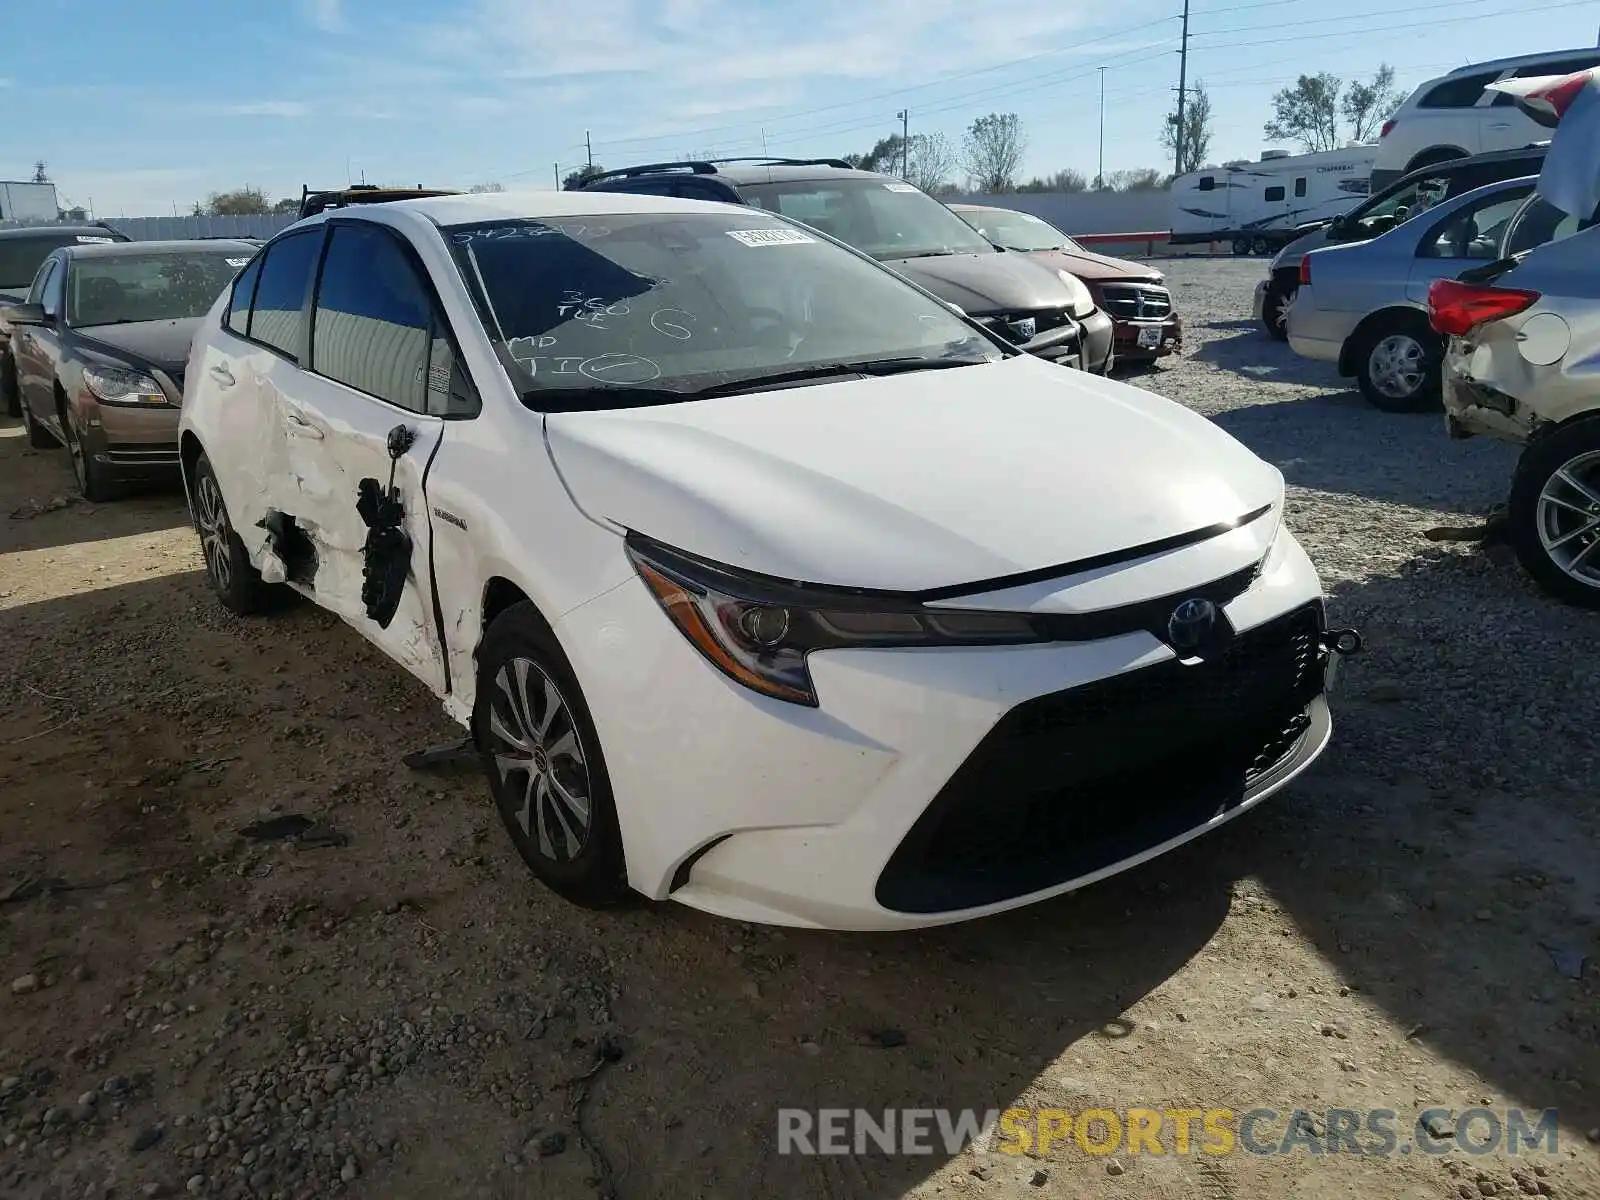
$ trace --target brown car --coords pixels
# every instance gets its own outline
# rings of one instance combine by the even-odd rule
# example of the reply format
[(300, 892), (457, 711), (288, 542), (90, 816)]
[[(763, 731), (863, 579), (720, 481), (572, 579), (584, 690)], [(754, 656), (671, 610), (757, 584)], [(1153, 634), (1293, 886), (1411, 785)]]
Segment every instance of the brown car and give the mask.
[(1182, 326), (1161, 273), (1148, 266), (1093, 253), (1041, 218), (1023, 212), (987, 206), (952, 204), (951, 208), (992, 243), (1007, 250), (1026, 253), (1046, 265), (1079, 277), (1090, 291), (1098, 306), (1113, 318), (1114, 348), (1117, 363), (1152, 362), (1177, 350), (1182, 344)]
[(83, 496), (94, 503), (114, 498), (124, 483), (142, 479), (178, 479), (178, 426), (187, 353), (201, 318), (259, 248), (254, 243), (228, 240), (77, 243), (55, 249), (43, 260), (23, 302), (4, 309), (22, 417), (30, 444), (38, 449), (64, 445)]

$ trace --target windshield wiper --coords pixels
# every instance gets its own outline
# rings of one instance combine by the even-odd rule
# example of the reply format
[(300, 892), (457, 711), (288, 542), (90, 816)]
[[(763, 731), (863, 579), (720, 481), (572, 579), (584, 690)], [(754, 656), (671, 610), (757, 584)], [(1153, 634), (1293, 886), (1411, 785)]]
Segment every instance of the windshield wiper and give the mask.
[(920, 251), (909, 253), (891, 253), (891, 259), (906, 260), (930, 257), (951, 256), (964, 252), (953, 249), (945, 248)]
[(733, 395), (791, 384), (854, 376), (885, 376), (902, 373), (986, 364), (994, 360), (976, 356), (944, 357), (898, 356), (878, 359), (822, 364), (759, 374), (701, 388), (687, 394), (691, 398)]

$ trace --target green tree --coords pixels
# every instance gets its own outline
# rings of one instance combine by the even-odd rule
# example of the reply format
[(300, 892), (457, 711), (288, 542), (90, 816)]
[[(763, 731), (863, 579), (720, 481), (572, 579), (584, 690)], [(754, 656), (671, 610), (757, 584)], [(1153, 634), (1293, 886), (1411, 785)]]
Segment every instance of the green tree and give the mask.
[(246, 186), (229, 191), (211, 193), (205, 203), (204, 210), (205, 215), (222, 216), (266, 214), (273, 210), (265, 192), (258, 187)]
[(1353, 82), (1346, 88), (1341, 103), (1341, 113), (1350, 127), (1350, 138), (1358, 142), (1366, 142), (1375, 138), (1382, 126), (1396, 111), (1404, 99), (1404, 95), (1394, 86), (1394, 71), (1391, 65), (1382, 64), (1369, 83)]
[(1211, 120), (1211, 103), (1202, 81), (1197, 81), (1187, 93), (1181, 128), (1176, 108), (1166, 116), (1160, 136), (1160, 143), (1174, 158), (1175, 174), (1184, 174), (1197, 169), (1204, 164), (1209, 154), (1212, 137)]
[(588, 164), (568, 173), (562, 180), (563, 189), (568, 190), (576, 189), (597, 175), (603, 173), (604, 167), (593, 164)]
[[(1308, 153), (1337, 149), (1345, 140), (1369, 141), (1398, 107), (1403, 97), (1394, 85), (1394, 71), (1388, 64), (1382, 64), (1369, 82), (1353, 82), (1347, 89), (1340, 78), (1328, 72), (1300, 76), (1294, 86), (1278, 91), (1273, 98), (1274, 114), (1264, 127), (1265, 136), (1275, 139), (1290, 138), (1298, 140)], [(1341, 128), (1341, 115), (1349, 129)]]

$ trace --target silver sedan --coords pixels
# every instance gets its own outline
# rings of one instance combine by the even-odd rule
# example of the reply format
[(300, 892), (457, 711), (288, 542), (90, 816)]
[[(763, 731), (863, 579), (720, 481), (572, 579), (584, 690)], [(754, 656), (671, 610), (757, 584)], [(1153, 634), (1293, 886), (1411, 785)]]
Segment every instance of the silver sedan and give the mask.
[(1427, 292), (1433, 280), (1455, 277), (1475, 264), (1497, 259), (1511, 220), (1533, 190), (1536, 176), (1498, 182), (1452, 198), (1369, 241), (1312, 250), (1301, 263), (1301, 284), (1287, 321), (1289, 344), (1301, 356), (1336, 363), (1342, 376), (1355, 376), (1364, 395), (1375, 407), (1392, 412), (1418, 411), (1438, 404), (1443, 338), (1428, 326)]
[[(1449, 429), (1454, 437), (1485, 434), (1525, 446), (1513, 480), (1508, 508), (1509, 533), (1521, 564), (1547, 593), (1574, 605), (1600, 609), (1600, 229), (1566, 216), (1553, 223), (1552, 239), (1497, 271), (1481, 271), (1466, 279), (1435, 284), (1430, 299), (1433, 321), (1451, 336), (1443, 367), (1443, 396)], [(1537, 224), (1540, 213), (1530, 210), (1528, 224)]]

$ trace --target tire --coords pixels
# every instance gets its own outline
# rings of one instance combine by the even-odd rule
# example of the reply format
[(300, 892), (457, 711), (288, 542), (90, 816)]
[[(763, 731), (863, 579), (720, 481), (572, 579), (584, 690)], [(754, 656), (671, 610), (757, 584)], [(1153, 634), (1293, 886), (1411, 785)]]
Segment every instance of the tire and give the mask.
[(27, 435), (29, 446), (35, 449), (57, 449), (61, 444), (47, 428), (37, 423), (28, 407), (21, 406), (21, 416), (24, 429)]
[(0, 355), (0, 408), (6, 416), (17, 417), (23, 416), (20, 393), (16, 377), (14, 361), (11, 354)]
[(1252, 255), (1259, 256), (1263, 256), (1267, 254), (1269, 250), (1269, 244), (1266, 239), (1260, 238), (1256, 238), (1251, 242), (1250, 251)]
[(520, 602), (494, 619), (478, 652), (478, 674), (472, 727), (494, 802), (513, 843), (532, 873), (554, 892), (573, 903), (590, 908), (611, 907), (630, 899), (620, 828), (599, 740), (580, 687), (567, 659), (529, 602)]
[(1600, 610), (1600, 503), (1589, 496), (1600, 497), (1600, 418), (1591, 417), (1555, 430), (1531, 443), (1523, 454), (1514, 475), (1508, 514), (1510, 540), (1522, 566), (1545, 593), (1569, 605)]
[(234, 530), (214, 470), (203, 452), (194, 463), (192, 509), (206, 564), (207, 581), (225, 608), (243, 617), (264, 611), (275, 593), (274, 588), (264, 582), (250, 562), (246, 549)]
[(81, 435), (73, 420), (70, 407), (63, 403), (59, 412), (65, 447), (69, 452), (72, 467), (79, 489), (85, 500), (94, 503), (103, 503), (115, 499), (120, 490), (108, 476), (104, 468), (95, 463), (83, 446)]
[(1287, 313), (1298, 292), (1298, 287), (1287, 289), (1270, 283), (1263, 298), (1263, 326), (1271, 337), (1279, 341), (1287, 341)]
[(1382, 411), (1396, 413), (1422, 412), (1440, 404), (1440, 382), (1443, 348), (1440, 338), (1419, 319), (1407, 319), (1383, 323), (1364, 334), (1355, 352), (1358, 383), (1363, 394), (1369, 402)]
[(1250, 244), (1248, 239), (1240, 238), (1235, 238), (1232, 242), (1232, 253), (1236, 256), (1247, 256), (1250, 251)]

